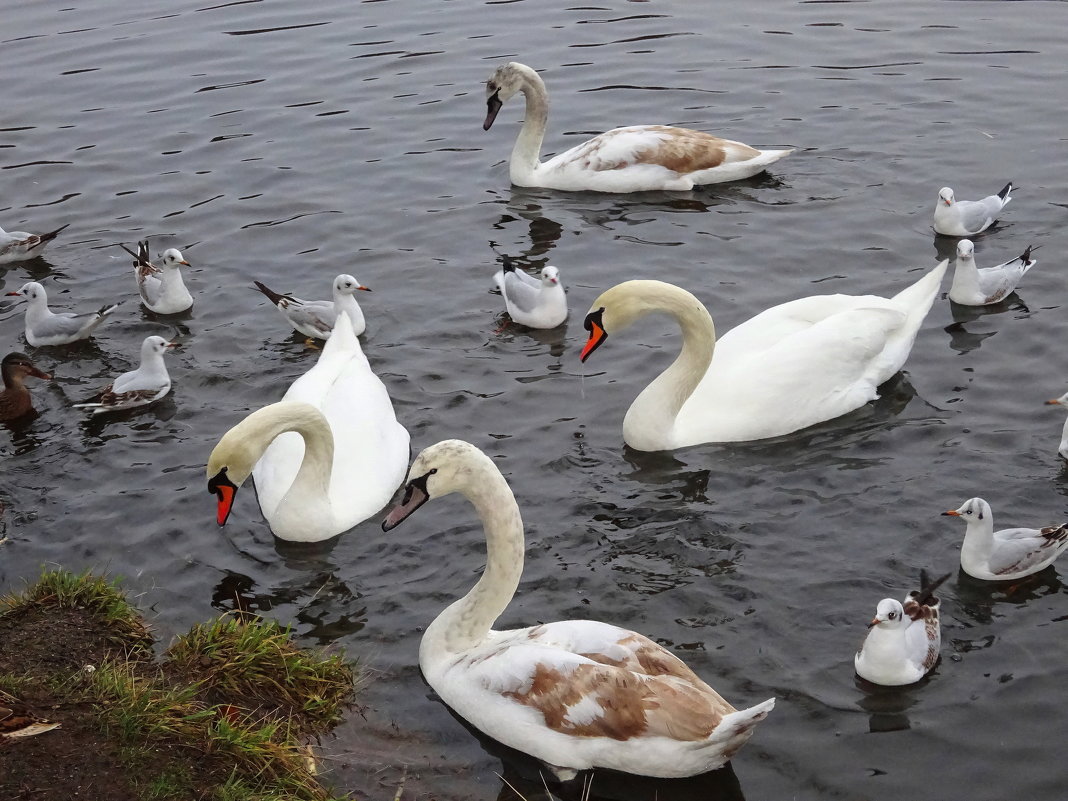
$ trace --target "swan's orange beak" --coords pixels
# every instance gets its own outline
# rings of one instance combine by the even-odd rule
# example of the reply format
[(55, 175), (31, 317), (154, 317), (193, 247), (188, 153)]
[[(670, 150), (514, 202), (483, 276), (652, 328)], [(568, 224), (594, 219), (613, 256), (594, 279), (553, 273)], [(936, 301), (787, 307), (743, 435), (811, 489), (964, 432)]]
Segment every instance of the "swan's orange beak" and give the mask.
[(606, 340), (607, 334), (603, 326), (603, 318), (604, 308), (602, 307), (595, 311), (591, 311), (586, 317), (584, 323), (584, 327), (590, 334), (588, 339), (580, 354), (580, 361), (585, 362), (588, 357)]
[(217, 522), (220, 527), (225, 524), (231, 512), (238, 487), (226, 476), (227, 469), (224, 465), (208, 482), (208, 491), (216, 495), (218, 500), (217, 507)]

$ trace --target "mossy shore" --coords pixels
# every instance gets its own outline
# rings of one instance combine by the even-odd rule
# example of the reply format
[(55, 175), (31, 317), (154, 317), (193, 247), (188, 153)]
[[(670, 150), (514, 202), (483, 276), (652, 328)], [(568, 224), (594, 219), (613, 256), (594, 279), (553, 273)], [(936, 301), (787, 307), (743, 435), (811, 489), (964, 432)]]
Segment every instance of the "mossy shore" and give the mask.
[[(23, 592), (0, 600), (0, 719), (0, 762), (0, 797), (6, 801), (42, 801), (82, 799), (97, 801), (192, 801), (332, 801), (340, 798), (320, 784), (316, 759), (308, 740), (331, 729), (354, 699), (360, 681), (356, 668), (337, 655), (297, 648), (277, 623), (221, 618), (195, 626), (156, 658), (153, 637), (143, 618), (116, 585), (100, 577), (49, 571)], [(61, 724), (34, 736), (14, 736), (26, 720)]]

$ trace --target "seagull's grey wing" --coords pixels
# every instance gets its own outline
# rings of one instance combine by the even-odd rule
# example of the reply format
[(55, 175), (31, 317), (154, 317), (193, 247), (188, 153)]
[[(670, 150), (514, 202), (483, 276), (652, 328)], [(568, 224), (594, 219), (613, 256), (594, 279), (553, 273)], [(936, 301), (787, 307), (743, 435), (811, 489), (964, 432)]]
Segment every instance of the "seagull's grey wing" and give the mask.
[(995, 545), (989, 559), (990, 572), (997, 574), (1018, 572), (1041, 562), (1051, 555), (1051, 547), (1055, 549), (1057, 545), (1057, 539), (1046, 534), (1054, 535), (1063, 532), (1063, 528), (1054, 528), (1039, 530), (1021, 528), (997, 531)]
[(154, 305), (159, 301), (162, 285), (161, 280), (146, 270), (139, 268), (137, 273), (139, 293), (144, 301), (149, 304)]
[(328, 338), (332, 332), (337, 316), (333, 301), (306, 301), (299, 305), (288, 304), (284, 312), (294, 325), (312, 329), (321, 334), (323, 338)]
[(987, 203), (987, 198), (982, 201), (961, 201), (956, 204), (962, 226), (969, 232), (977, 233), (989, 225), (1000, 210), (1000, 203), (992, 209)]
[(507, 303), (513, 306), (520, 311), (528, 313), (533, 311), (536, 307), (540, 293), (540, 282), (528, 283), (518, 276), (529, 277), (524, 274), (513, 272), (509, 272), (504, 275), (502, 290)]
[(56, 313), (42, 320), (37, 321), (33, 328), (34, 336), (44, 339), (57, 336), (69, 336), (77, 333), (89, 322), (89, 318), (97, 316), (96, 312), (86, 314), (75, 315), (71, 313)]

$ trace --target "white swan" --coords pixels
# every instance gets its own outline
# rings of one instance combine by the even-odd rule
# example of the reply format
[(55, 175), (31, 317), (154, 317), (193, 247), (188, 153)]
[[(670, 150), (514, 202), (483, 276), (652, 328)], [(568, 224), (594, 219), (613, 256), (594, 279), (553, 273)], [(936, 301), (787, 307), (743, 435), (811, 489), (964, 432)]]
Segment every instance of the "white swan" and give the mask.
[(580, 357), (583, 362), (608, 336), (651, 312), (663, 311), (675, 318), (682, 331), (683, 343), (679, 358), (638, 395), (623, 420), (624, 441), (631, 447), (643, 451), (667, 450), (701, 443), (757, 440), (787, 434), (849, 412), (878, 397), (877, 387), (899, 370), (905, 362), (921, 324), (933, 302), (948, 264), (948, 259), (894, 297), (835, 295), (811, 296), (770, 308), (731, 330), (717, 342), (712, 319), (703, 305), (691, 293), (668, 283), (646, 280), (627, 281), (606, 291), (593, 304), (584, 324), (590, 335)]
[(478, 729), (505, 744), (542, 760), (562, 779), (572, 778), (577, 770), (599, 767), (658, 777), (684, 777), (719, 768), (735, 754), (774, 706), (774, 697), (738, 712), (671, 652), (638, 633), (593, 620), (559, 621), (516, 630), (496, 631), (490, 627), (511, 601), (523, 572), (524, 544), (522, 517), (509, 486), (490, 458), (469, 443), (450, 439), (425, 449), (412, 465), (402, 502), (384, 519), (383, 530), (391, 530), (429, 499), (459, 492), (471, 501), (483, 523), (487, 546), (486, 569), (473, 590), (440, 613), (423, 634), (419, 654), (420, 667), (428, 683), (453, 710)]
[(229, 515), (237, 489), (252, 473), (261, 509), (275, 535), (284, 540), (312, 542), (324, 540), (344, 532), (383, 508), (404, 478), (409, 452), (409, 433), (398, 422), (385, 387), (369, 366), (346, 314), (340, 315), (316, 365), (292, 384), (282, 401), (257, 410), (225, 434), (213, 450), (207, 465), (208, 489), (218, 495), (218, 524), (223, 525)]
[(579, 191), (586, 190), (620, 193), (653, 190), (689, 190), (695, 186), (743, 179), (759, 173), (772, 163), (791, 153), (792, 149), (758, 150), (740, 142), (724, 139), (696, 130), (660, 125), (646, 125), (617, 128), (603, 133), (544, 162), (539, 161), (548, 115), (548, 95), (544, 82), (532, 68), (518, 62), (510, 62), (497, 68), (486, 84), (488, 114), (483, 127), (488, 131), (503, 104), (518, 92), (524, 93), (526, 105), (525, 118), (510, 159), (510, 180), (517, 186)]
[(961, 566), (965, 572), (977, 579), (1000, 581), (1020, 579), (1038, 572), (1052, 564), (1061, 553), (1068, 549), (1068, 523), (1036, 529), (1016, 528), (995, 531), (991, 507), (984, 499), (976, 497), (968, 500), (957, 510), (945, 511), (943, 515), (961, 517), (966, 523), (966, 532), (960, 555)]
[(921, 589), (908, 592), (903, 603), (889, 597), (879, 602), (875, 616), (869, 624), (869, 631), (860, 649), (855, 656), (855, 669), (858, 675), (873, 683), (886, 686), (897, 686), (915, 683), (923, 678), (938, 662), (940, 650), (940, 601), (933, 593), (951, 575), (947, 574), (929, 584), (924, 574), (921, 579)]

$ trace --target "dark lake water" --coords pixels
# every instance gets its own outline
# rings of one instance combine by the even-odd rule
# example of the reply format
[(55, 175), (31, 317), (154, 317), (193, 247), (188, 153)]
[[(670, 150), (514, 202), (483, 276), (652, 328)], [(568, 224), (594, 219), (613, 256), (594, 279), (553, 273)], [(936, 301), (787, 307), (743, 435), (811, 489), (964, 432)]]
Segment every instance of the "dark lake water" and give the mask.
[[(679, 783), (595, 775), (593, 799), (1065, 799), (1068, 683), (1068, 561), (1009, 591), (955, 574), (943, 589), (943, 663), (922, 685), (878, 692), (855, 681), (852, 658), (880, 597), (904, 595), (923, 569), (956, 572), (963, 525), (938, 515), (976, 494), (991, 501), (999, 525), (1050, 525), (1068, 512), (1068, 477), (1055, 453), (1064, 414), (1041, 404), (1066, 391), (1068, 146), (1065, 122), (1068, 4), (1057, 2), (615, 2), (240, 2), (8, 3), (0, 18), (0, 226), (41, 231), (71, 223), (42, 260), (0, 268), (2, 291), (40, 279), (56, 307), (86, 309), (126, 299), (90, 344), (30, 350), (22, 338), (23, 307), (0, 302), (2, 350), (26, 349), (56, 380), (33, 388), (41, 416), (26, 428), (0, 430), (5, 541), (0, 547), (0, 591), (15, 590), (47, 564), (119, 574), (164, 639), (236, 603), (294, 626), (302, 643), (338, 646), (374, 670), (362, 710), (321, 748), (336, 786), (367, 798), (450, 799), (514, 798), (501, 774), (530, 800), (546, 798), (533, 763), (477, 741), (427, 689), (416, 666), (421, 628), (477, 579), (484, 547), (473, 510), (458, 497), (437, 501), (387, 535), (372, 518), (315, 555), (278, 549), (250, 491), (241, 494), (226, 529), (217, 529), (203, 466), (218, 437), (251, 410), (276, 399), (316, 359), (251, 286), (254, 279), (306, 297), (325, 297), (334, 275), (349, 271), (367, 285), (365, 349), (419, 450), (443, 438), (466, 438), (494, 457), (511, 484), (527, 522), (528, 558), (523, 584), (500, 626), (588, 616), (635, 628), (673, 649), (738, 707), (776, 695), (778, 706), (727, 770)], [(974, 199), (1012, 180), (1021, 186), (998, 228), (975, 243), (979, 266), (1005, 261), (1035, 243), (1039, 262), (1009, 304), (975, 312), (936, 301), (905, 368), (876, 403), (837, 421), (777, 441), (645, 455), (622, 446), (621, 421), (632, 398), (676, 353), (679, 332), (665, 319), (651, 318), (618, 337), (582, 367), (582, 314), (604, 288), (633, 277), (661, 278), (691, 289), (709, 308), (721, 332), (774, 303), (823, 292), (894, 294), (954, 248), (931, 232), (931, 211), (941, 185)], [(546, 155), (618, 124), (675, 122), (761, 146), (797, 147), (770, 175), (687, 193), (616, 196), (509, 188), (506, 163), (523, 109), (508, 103), (491, 132), (482, 132), (485, 78), (506, 59), (543, 69), (552, 100)], [(71, 405), (135, 361), (142, 337), (180, 335), (183, 347), (169, 357), (174, 392), (148, 411), (89, 422)], [(569, 292), (571, 323), (556, 333), (503, 329), (491, 278), (501, 253), (532, 269), (555, 263)], [(177, 318), (158, 318), (138, 307), (128, 256), (110, 244), (146, 238), (184, 250), (195, 309)]]

